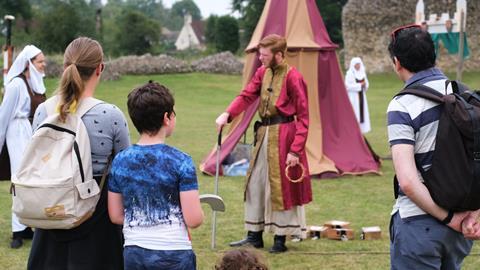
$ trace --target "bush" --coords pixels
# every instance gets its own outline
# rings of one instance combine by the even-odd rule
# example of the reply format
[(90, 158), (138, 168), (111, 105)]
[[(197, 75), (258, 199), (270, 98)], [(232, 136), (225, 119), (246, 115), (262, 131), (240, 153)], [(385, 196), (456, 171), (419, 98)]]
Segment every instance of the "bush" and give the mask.
[(159, 40), (159, 33), (160, 25), (155, 21), (150, 19), (143, 14), (137, 11), (128, 10), (117, 19), (118, 31), (116, 37), (117, 43), (117, 52), (122, 55), (132, 54), (139, 55), (152, 52), (152, 47), (158, 44)]
[(215, 40), (216, 48), (218, 52), (229, 51), (235, 54), (238, 49), (240, 45), (239, 42), (239, 30), (238, 23), (236, 19), (230, 16), (226, 15), (227, 16), (222, 16), (217, 19), (215, 35)]

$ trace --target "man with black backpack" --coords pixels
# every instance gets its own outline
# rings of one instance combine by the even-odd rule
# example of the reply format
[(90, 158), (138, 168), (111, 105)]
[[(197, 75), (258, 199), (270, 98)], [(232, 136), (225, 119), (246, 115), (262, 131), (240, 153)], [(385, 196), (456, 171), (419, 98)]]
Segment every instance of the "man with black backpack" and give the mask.
[[(473, 243), (470, 239), (478, 239), (480, 234), (480, 224), (476, 221), (480, 212), (474, 207), (446, 207), (433, 191), (434, 181), (427, 173), (433, 166), (435, 149), (439, 147), (438, 137), (439, 123), (443, 121), (445, 104), (443, 95), (456, 98), (451, 92), (458, 89), (457, 84), (449, 82), (447, 77), (435, 66), (435, 50), (430, 34), (422, 30), (419, 25), (410, 25), (398, 28), (391, 33), (391, 39), (388, 49), (394, 65), (394, 69), (400, 79), (405, 82), (404, 88), (390, 103), (388, 109), (388, 134), (396, 176), (395, 181), (396, 202), (393, 208), (390, 227), (391, 249), (391, 269), (460, 269), (462, 261), (469, 253)], [(423, 92), (430, 92), (434, 96), (439, 96), (439, 100), (424, 97)], [(450, 159), (457, 159), (455, 155)], [(463, 177), (459, 174), (457, 178)]]

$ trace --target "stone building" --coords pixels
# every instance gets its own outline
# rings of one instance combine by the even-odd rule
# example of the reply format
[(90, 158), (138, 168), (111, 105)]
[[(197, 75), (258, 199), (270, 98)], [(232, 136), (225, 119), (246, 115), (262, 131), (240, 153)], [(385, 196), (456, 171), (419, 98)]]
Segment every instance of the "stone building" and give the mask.
[[(345, 65), (348, 65), (352, 57), (361, 56), (368, 72), (387, 72), (392, 71), (392, 63), (388, 55), (387, 47), (390, 41), (390, 32), (398, 26), (415, 23), (415, 11), (417, 0), (349, 0), (342, 10), (342, 29), (345, 48), (344, 47)], [(480, 18), (480, 1), (476, 0), (467, 0), (467, 22), (466, 30), (470, 52), (470, 56), (464, 61), (464, 70), (480, 70), (480, 24), (478, 23)], [(426, 15), (433, 13), (439, 14), (448, 12), (452, 18), (456, 8), (456, 0), (424, 0), (425, 10)], [(458, 55), (448, 55), (445, 48), (440, 47), (439, 55), (437, 57), (437, 65), (444, 70), (451, 71), (455, 71), (458, 61)]]

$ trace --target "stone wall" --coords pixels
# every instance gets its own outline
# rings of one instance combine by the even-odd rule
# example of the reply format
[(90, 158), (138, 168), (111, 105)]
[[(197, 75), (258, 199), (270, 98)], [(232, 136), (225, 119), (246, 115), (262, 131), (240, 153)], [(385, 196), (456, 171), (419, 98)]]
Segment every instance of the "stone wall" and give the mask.
[[(385, 72), (392, 71), (392, 63), (388, 55), (387, 47), (390, 41), (390, 34), (392, 30), (399, 26), (414, 23), (415, 19), (415, 11), (417, 0), (349, 0), (342, 10), (342, 27), (344, 43), (345, 65), (347, 69), (352, 57), (359, 56), (363, 59), (368, 72)], [(465, 61), (464, 66), (464, 70), (480, 70), (480, 25), (478, 22), (480, 18), (480, 1), (476, 0), (469, 0), (467, 3), (467, 25), (466, 29), (470, 51), (470, 55)], [(427, 17), (432, 13), (440, 14), (444, 12), (449, 12), (452, 18), (456, 8), (456, 0), (424, 0), (425, 8), (425, 13)], [(458, 55), (448, 55), (445, 48), (441, 48), (437, 60), (437, 65), (444, 70), (451, 71), (455, 71), (458, 60)]]
[(238, 60), (231, 52), (228, 51), (205, 57), (192, 63), (192, 69), (197, 72), (212, 73), (235, 74), (242, 74), (243, 67), (243, 63)]
[[(243, 67), (243, 63), (236, 58), (231, 52), (223, 52), (200, 59), (190, 64), (188, 62), (165, 55), (154, 56), (147, 54), (140, 56), (125, 56), (105, 62), (105, 70), (102, 76), (102, 80), (117, 80), (123, 75), (167, 74), (172, 73), (198, 72), (211, 73), (236, 74), (241, 74)], [(47, 64), (46, 73), (47, 77), (60, 77), (63, 71), (62, 65), (59, 63), (61, 59), (54, 60), (47, 57)]]

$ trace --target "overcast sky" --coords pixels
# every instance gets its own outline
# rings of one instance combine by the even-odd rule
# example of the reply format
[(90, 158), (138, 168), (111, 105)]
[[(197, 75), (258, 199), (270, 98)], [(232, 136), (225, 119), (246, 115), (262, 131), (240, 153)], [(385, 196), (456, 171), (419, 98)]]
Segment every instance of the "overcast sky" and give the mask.
[[(208, 18), (211, 14), (220, 15), (224, 15), (231, 14), (231, 4), (232, 0), (193, 0), (200, 10), (203, 18)], [(166, 7), (170, 8), (177, 0), (162, 0), (163, 5)]]

